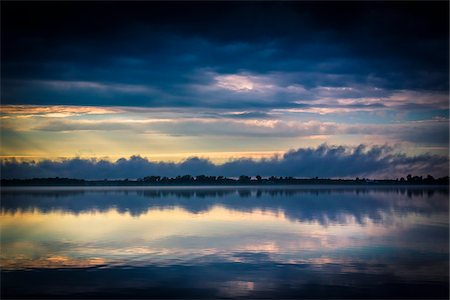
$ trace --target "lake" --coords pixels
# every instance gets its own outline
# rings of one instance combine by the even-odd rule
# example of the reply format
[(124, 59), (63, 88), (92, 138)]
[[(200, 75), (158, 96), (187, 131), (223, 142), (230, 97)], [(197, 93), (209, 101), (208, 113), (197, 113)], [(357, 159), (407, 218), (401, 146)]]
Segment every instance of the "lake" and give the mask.
[(258, 187), (119, 187), (3, 188), (1, 194), (1, 290), (3, 298), (310, 298), (449, 298), (449, 187), (392, 187), (320, 186)]

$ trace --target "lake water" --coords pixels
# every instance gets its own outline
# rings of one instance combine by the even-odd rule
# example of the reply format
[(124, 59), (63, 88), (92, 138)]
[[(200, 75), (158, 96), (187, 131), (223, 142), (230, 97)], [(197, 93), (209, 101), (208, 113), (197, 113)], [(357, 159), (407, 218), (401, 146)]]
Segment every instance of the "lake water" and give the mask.
[(247, 297), (252, 298), (449, 298), (449, 193), (447, 187), (399, 187), (303, 186), (299, 187), (213, 187), (113, 188), (3, 188), (1, 195), (1, 290), (3, 298), (199, 298)]

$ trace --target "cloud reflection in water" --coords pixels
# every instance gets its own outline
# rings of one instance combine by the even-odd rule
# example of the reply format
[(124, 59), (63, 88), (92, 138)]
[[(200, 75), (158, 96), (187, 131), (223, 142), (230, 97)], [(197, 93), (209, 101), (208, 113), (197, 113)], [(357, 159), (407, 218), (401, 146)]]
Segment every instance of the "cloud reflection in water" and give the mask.
[[(193, 297), (291, 297), (296, 293), (310, 297), (327, 297), (335, 293), (344, 297), (369, 297), (404, 296), (421, 287), (423, 291), (433, 290), (432, 295), (439, 298), (448, 294), (448, 188), (421, 188), (287, 187), (240, 188), (226, 187), (222, 188), (139, 188), (112, 189), (108, 188), (6, 189), (2, 191), (2, 266), (7, 284), (2, 287), (6, 295), (55, 297), (108, 296), (113, 287), (119, 297), (177, 297), (184, 293)], [(63, 269), (70, 278), (83, 270), (92, 270), (62, 291), (64, 285), (56, 274)], [(25, 290), (18, 288), (21, 282), (43, 275), (56, 281), (43, 283), (44, 287), (33, 284)], [(384, 294), (378, 290), (382, 286), (392, 286)], [(423, 292), (412, 296), (425, 297), (430, 294)], [(111, 282), (97, 278), (100, 274)]]

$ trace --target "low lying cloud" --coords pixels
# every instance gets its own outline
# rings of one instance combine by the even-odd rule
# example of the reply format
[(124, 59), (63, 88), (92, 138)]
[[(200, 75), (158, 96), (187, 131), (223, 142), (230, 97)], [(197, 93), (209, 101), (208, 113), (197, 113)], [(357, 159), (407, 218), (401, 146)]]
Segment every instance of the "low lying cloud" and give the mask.
[(151, 87), (144, 85), (137, 85), (117, 83), (105, 83), (89, 81), (73, 81), (53, 80), (48, 81), (38, 81), (38, 84), (56, 90), (92, 90), (98, 92), (114, 92), (147, 94), (153, 91)]
[(28, 118), (38, 116), (42, 117), (55, 118), (61, 117), (62, 118), (73, 116), (86, 115), (92, 115), (115, 114), (121, 111), (117, 108), (112, 107), (92, 106), (75, 106), (53, 105), (49, 106), (37, 105), (2, 105), (0, 112), (1, 116), (15, 117), (19, 117)]
[[(119, 119), (97, 120), (78, 120), (62, 119), (46, 120), (42, 122), (34, 122), (30, 125), (32, 130), (55, 132), (128, 130), (137, 133), (157, 133), (175, 136), (233, 136), (256, 137), (283, 137), (287, 138), (306, 137), (321, 135), (351, 135), (380, 136), (387, 140), (401, 142), (448, 144), (448, 119), (438, 119), (388, 124), (346, 124), (311, 120), (305, 121), (255, 118), (256, 113), (243, 113), (241, 114), (230, 114), (224, 115), (220, 118), (195, 117), (187, 118), (158, 118), (154, 117), (146, 119)], [(8, 122), (4, 122), (3, 127), (7, 128)], [(22, 129), (25, 128), (22, 122)]]
[(405, 176), (410, 173), (420, 175), (430, 174), (436, 177), (448, 175), (449, 170), (448, 157), (428, 154), (409, 156), (404, 153), (400, 153), (394, 148), (387, 145), (370, 147), (363, 144), (356, 147), (342, 146), (332, 146), (323, 144), (315, 148), (301, 148), (287, 152), (282, 156), (275, 156), (269, 159), (255, 160), (245, 158), (230, 161), (223, 164), (213, 164), (210, 160), (193, 157), (179, 163), (165, 162), (154, 162), (139, 156), (133, 156), (127, 159), (123, 158), (113, 162), (107, 160), (87, 159), (76, 158), (59, 161), (21, 162), (13, 159), (1, 161), (2, 178), (66, 177), (75, 178), (94, 179), (137, 178), (150, 175), (171, 176), (190, 174), (194, 176), (202, 174), (209, 175), (239, 176), (243, 174), (253, 176), (257, 175), (266, 176), (326, 177), (343, 178), (348, 177), (395, 178)]

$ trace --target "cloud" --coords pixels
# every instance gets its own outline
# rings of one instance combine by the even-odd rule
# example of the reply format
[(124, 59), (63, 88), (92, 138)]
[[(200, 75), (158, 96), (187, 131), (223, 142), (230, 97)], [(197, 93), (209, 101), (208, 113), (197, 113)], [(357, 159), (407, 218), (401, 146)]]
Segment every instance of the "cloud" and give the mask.
[(264, 84), (264, 78), (259, 77), (255, 76), (245, 75), (219, 75), (214, 78), (217, 82), (216, 84), (218, 87), (230, 90), (237, 92), (246, 92), (251, 91), (260, 92), (274, 88), (274, 86), (268, 82)]
[[(141, 4), (143, 10), (123, 4), (109, 9), (109, 15), (102, 14), (104, 8), (99, 4), (91, 6), (88, 14), (81, 3), (72, 5), (70, 9), (59, 7), (59, 14), (53, 14), (44, 5), (25, 11), (13, 3), (5, 7), (5, 13), (14, 17), (5, 20), (5, 34), (1, 36), (5, 49), (2, 53), (2, 103), (14, 104), (125, 105), (161, 107), (263, 107), (278, 108), (295, 106), (294, 101), (329, 98), (378, 98), (382, 101), (396, 91), (411, 91), (438, 92), (445, 96), (448, 91), (448, 44), (447, 7), (445, 3), (432, 7), (426, 4), (383, 6), (377, 3), (358, 6), (328, 4), (324, 7), (317, 4), (300, 3), (274, 4), (236, 3), (230, 5), (201, 3), (179, 4), (175, 7), (164, 4)], [(83, 26), (79, 25), (77, 11), (84, 14)], [(195, 86), (212, 87), (209, 92), (196, 90)], [(209, 76), (199, 76), (206, 69)], [(60, 24), (57, 28), (48, 24)], [(25, 24), (22, 20), (32, 20)], [(381, 18), (385, 23), (379, 24)]]
[(221, 117), (228, 118), (247, 119), (268, 119), (276, 117), (272, 114), (264, 112), (258, 111), (245, 111), (243, 112), (232, 112), (224, 113), (220, 114)]
[(111, 92), (134, 93), (139, 93), (148, 94), (153, 90), (148, 86), (141, 85), (123, 84), (116, 84), (87, 81), (51, 80), (53, 81), (38, 81), (35, 83), (57, 90), (93, 90), (97, 92)]
[[(315, 71), (281, 70), (262, 73), (257, 70), (249, 70), (232, 73), (226, 72), (219, 72), (213, 68), (198, 68), (187, 71), (180, 70), (174, 74), (169, 70), (164, 70), (164, 76), (171, 77), (162, 81), (160, 73), (154, 74), (146, 67), (138, 73), (141, 75), (130, 74), (124, 78), (110, 78), (103, 76), (94, 80), (21, 80), (4, 78), (3, 103), (10, 104), (18, 102), (10, 99), (22, 99), (21, 104), (54, 104), (112, 106), (171, 107), (197, 107), (215, 109), (231, 108), (249, 110), (292, 109), (299, 111), (322, 112), (392, 110), (413, 110), (436, 109), (444, 110), (448, 108), (447, 93), (443, 91), (386, 88), (381, 82), (369, 81), (359, 78), (357, 74), (337, 74)], [(185, 73), (181, 78), (179, 73)], [(129, 82), (132, 77), (134, 82)]]
[[(272, 138), (277, 137), (292, 138), (299, 137), (352, 135), (377, 136), (392, 141), (400, 142), (404, 141), (416, 143), (437, 144), (448, 144), (448, 118), (385, 124), (350, 124), (327, 121), (307, 120), (303, 121), (299, 120), (277, 119), (275, 115), (263, 114), (253, 112), (243, 113), (227, 113), (212, 117), (178, 116), (163, 116), (159, 117), (152, 115), (147, 118), (111, 118), (104, 120), (81, 119), (77, 120), (69, 119), (53, 119), (33, 122), (29, 128), (25, 128), (23, 121), (19, 128), (30, 130), (54, 132), (87, 131), (103, 131), (128, 130), (137, 133), (157, 133), (174, 136), (226, 136), (263, 137)], [(5, 119), (1, 127), (13, 129), (18, 126)]]
[(281, 157), (276, 156), (269, 159), (263, 159), (258, 161), (244, 158), (230, 161), (223, 164), (214, 164), (208, 160), (195, 157), (189, 158), (180, 163), (160, 162), (153, 162), (139, 156), (133, 156), (128, 159), (122, 158), (114, 162), (104, 160), (75, 158), (58, 161), (47, 160), (36, 162), (17, 161), (13, 159), (1, 161), (2, 178), (64, 177), (92, 179), (117, 178), (137, 178), (150, 175), (173, 176), (186, 174), (197, 175), (202, 174), (211, 175), (238, 176), (243, 174), (267, 176), (328, 177), (364, 177), (393, 178), (405, 176), (409, 173), (423, 175), (444, 176), (448, 174), (448, 157), (435, 155), (425, 154), (410, 156), (400, 153), (390, 146), (367, 146), (363, 144), (356, 147), (342, 146), (332, 146), (323, 144), (315, 148), (301, 148), (289, 151)]
[[(217, 144), (213, 137), (235, 136), (234, 140), (226, 145), (227, 150), (272, 150), (279, 141), (281, 147), (300, 145), (309, 137), (319, 134), (334, 143), (351, 144), (359, 142), (375, 143), (408, 141), (430, 147), (448, 143), (448, 123), (411, 123), (412, 120), (429, 120), (436, 116), (448, 118), (448, 4), (406, 3), (387, 5), (374, 2), (360, 5), (347, 4), (290, 2), (284, 3), (230, 3), (184, 2), (173, 5), (160, 2), (118, 3), (108, 8), (108, 14), (104, 14), (104, 4), (97, 3), (88, 7), (82, 2), (59, 6), (27, 3), (24, 10), (21, 4), (10, 3), (2, 7), (6, 16), (2, 44), (1, 98), (3, 104), (30, 105), (47, 105), (50, 109), (33, 107), (21, 109), (1, 107), (4, 154), (29, 154), (35, 150), (33, 143), (48, 143), (47, 148), (53, 148), (55, 141), (83, 139), (82, 148), (92, 148), (92, 141), (109, 140), (109, 144), (146, 145), (150, 143), (161, 151), (162, 140), (154, 138), (155, 144), (145, 134), (157, 132), (172, 140), (174, 136), (201, 137), (202, 142), (189, 142), (188, 148)], [(13, 148), (17, 141), (32, 146), (23, 153)], [(133, 137), (133, 142), (123, 143), (119, 135)], [(100, 111), (100, 107), (114, 110), (115, 116)], [(135, 149), (123, 153), (147, 153)]]
[(0, 108), (0, 112), (2, 116), (11, 115), (15, 117), (19, 116), (28, 117), (36, 116), (47, 117), (52, 118), (59, 117), (63, 118), (71, 116), (76, 116), (86, 114), (91, 115), (114, 114), (120, 112), (120, 110), (116, 108), (111, 107), (93, 106), (68, 106), (56, 105), (52, 106), (32, 105), (2, 105)]

